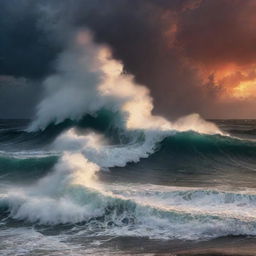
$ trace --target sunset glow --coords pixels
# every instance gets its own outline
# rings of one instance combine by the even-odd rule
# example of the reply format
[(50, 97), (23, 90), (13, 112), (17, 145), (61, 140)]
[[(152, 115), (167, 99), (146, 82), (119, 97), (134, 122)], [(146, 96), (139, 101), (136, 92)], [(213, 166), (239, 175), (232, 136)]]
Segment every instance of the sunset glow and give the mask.
[(254, 79), (254, 80), (242, 82), (240, 82), (238, 86), (236, 86), (233, 90), (233, 96), (235, 97), (247, 99), (245, 98), (255, 98), (256, 96), (256, 79)]

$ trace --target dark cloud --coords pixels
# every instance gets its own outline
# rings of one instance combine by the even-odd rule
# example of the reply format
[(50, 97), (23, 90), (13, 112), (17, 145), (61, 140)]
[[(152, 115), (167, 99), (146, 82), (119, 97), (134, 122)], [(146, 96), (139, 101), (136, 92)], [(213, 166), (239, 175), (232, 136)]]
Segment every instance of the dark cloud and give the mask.
[(246, 64), (255, 63), (256, 53), (255, 49), (256, 41), (256, 32), (255, 34), (256, 19), (255, 15), (256, 11), (256, 2), (252, 0), (243, 1), (239, 0), (229, 1), (231, 0), (218, 0), (214, 1), (206, 0), (201, 2), (200, 7), (196, 8), (192, 11), (184, 12), (180, 15), (177, 33), (177, 45), (183, 47), (184, 53), (187, 57), (194, 61), (205, 65), (216, 66), (228, 63), (236, 63), (240, 65)]
[(4, 76), (0, 75), (0, 110), (1, 108), (0, 114), (0, 118), (29, 118), (34, 115), (35, 110), (35, 106), (40, 98), (42, 93), (42, 89), (39, 85), (32, 81), (24, 78), (17, 78), (10, 76)]
[[(108, 44), (113, 50), (113, 55), (124, 63), (126, 71), (134, 74), (137, 81), (149, 87), (155, 100), (156, 111), (173, 118), (193, 112), (198, 112), (206, 117), (229, 117), (235, 111), (238, 115), (245, 116), (246, 106), (251, 109), (254, 103), (251, 98), (248, 102), (239, 100), (224, 100), (220, 97), (225, 93), (225, 86), (235, 85), (243, 80), (254, 79), (255, 47), (256, 39), (255, 26), (256, 20), (255, 16), (256, 4), (254, 0), (171, 0), (61, 0), (52, 1), (48, 0), (2, 0), (0, 14), (0, 74), (18, 78), (25, 77), (30, 81), (39, 81), (54, 70), (54, 62), (59, 53), (63, 49), (75, 29), (87, 27), (94, 33), (96, 41)], [(27, 94), (32, 96), (35, 86), (41, 90), (38, 82), (31, 82)], [(236, 67), (228, 73), (223, 75), (222, 69), (231, 64)], [(32, 101), (28, 104), (24, 95), (24, 105), (33, 106)], [(246, 114), (256, 117), (252, 110)], [(24, 106), (24, 114), (28, 115), (29, 111)], [(0, 100), (6, 98), (2, 92)], [(242, 105), (243, 111), (237, 111)]]
[(20, 0), (1, 0), (0, 17), (0, 31), (1, 35), (0, 46), (0, 74), (5, 75), (9, 75), (18, 77), (41, 78), (50, 73), (53, 69), (52, 62), (56, 57), (60, 49), (54, 42), (49, 42), (48, 36), (45, 31), (38, 26), (38, 7), (35, 3), (37, 1), (27, 0), (28, 1)]

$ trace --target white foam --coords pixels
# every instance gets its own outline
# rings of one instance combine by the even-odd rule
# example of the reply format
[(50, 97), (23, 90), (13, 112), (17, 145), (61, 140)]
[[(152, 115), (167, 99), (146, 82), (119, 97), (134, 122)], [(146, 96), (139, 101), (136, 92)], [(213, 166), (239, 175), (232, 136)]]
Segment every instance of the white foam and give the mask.
[(129, 186), (129, 190), (121, 186), (116, 185), (110, 188), (114, 195), (124, 196), (126, 198), (134, 201), (141, 205), (146, 205), (161, 209), (168, 211), (174, 211), (186, 213), (190, 213), (222, 217), (235, 218), (242, 220), (247, 220), (256, 221), (256, 191), (248, 193), (248, 191), (225, 191), (215, 189), (201, 188), (171, 187), (143, 185)]
[(37, 150), (39, 151), (32, 150), (28, 150), (26, 151), (17, 151), (13, 152), (7, 151), (0, 151), (0, 157), (12, 158), (23, 159), (38, 158), (42, 158), (54, 156), (58, 156), (62, 154), (61, 153), (56, 151), (45, 151)]
[(19, 256), (32, 255), (42, 255), (42, 253), (45, 255), (53, 255), (66, 256), (64, 255), (80, 256), (84, 255), (84, 250), (78, 245), (74, 245), (65, 241), (65, 237), (61, 236), (56, 236), (44, 235), (32, 228), (21, 227), (23, 228), (10, 228), (0, 231), (0, 247), (1, 255), (4, 256), (21, 255)]
[(60, 135), (56, 140), (54, 144), (54, 149), (59, 151), (64, 150), (64, 151), (68, 150), (72, 152), (82, 152), (84, 156), (101, 167), (105, 168), (119, 166), (121, 167), (126, 165), (129, 162), (138, 162), (142, 158), (146, 158), (153, 153), (154, 153), (157, 145), (157, 143), (161, 142), (164, 138), (175, 133), (176, 132), (170, 131), (165, 131), (149, 130), (145, 131), (144, 135), (144, 139), (138, 140), (138, 134), (134, 133), (134, 137), (132, 138), (130, 143), (123, 145), (111, 145), (107, 144), (107, 140), (101, 135), (99, 135), (94, 132), (88, 132), (83, 135), (78, 133), (73, 128)]
[(180, 119), (176, 122), (172, 123), (160, 116), (156, 116), (152, 114), (153, 107), (153, 102), (148, 89), (144, 86), (136, 83), (132, 75), (124, 74), (123, 69), (123, 64), (112, 57), (111, 50), (107, 47), (102, 45), (98, 45), (93, 42), (92, 37), (88, 31), (78, 31), (67, 49), (59, 55), (55, 74), (50, 76), (43, 82), (46, 89), (46, 95), (38, 107), (37, 117), (29, 127), (29, 131), (35, 131), (39, 129), (45, 129), (50, 123), (54, 123), (58, 124), (66, 119), (71, 119), (76, 120), (87, 114), (93, 114), (103, 108), (121, 112), (127, 129), (174, 130), (193, 130), (202, 133), (217, 134), (215, 133), (223, 134), (216, 125), (202, 119), (197, 113)]
[[(11, 217), (32, 222), (37, 222), (45, 224), (72, 223), (80, 222), (88, 219), (96, 215), (101, 214), (104, 209), (104, 204), (103, 202), (100, 208), (94, 207), (93, 195), (94, 197), (94, 189), (100, 187), (96, 182), (95, 173), (100, 169), (97, 165), (88, 161), (81, 154), (70, 154), (66, 153), (56, 165), (54, 172), (39, 180), (38, 183), (26, 188), (8, 188), (7, 193), (2, 197), (1, 202), (8, 205)], [(89, 191), (78, 190), (73, 190), (74, 185), (78, 188), (81, 186)]]
[[(176, 238), (181, 239), (196, 239), (211, 238), (226, 235), (256, 235), (256, 218), (255, 214), (256, 206), (256, 193), (210, 190), (206, 188), (194, 188), (170, 187), (143, 185), (108, 185), (98, 183), (94, 175), (98, 170), (96, 166), (84, 161), (81, 155), (68, 154), (63, 157), (61, 161), (56, 167), (56, 171), (39, 181), (37, 185), (26, 188), (9, 190), (0, 201), (7, 204), (12, 218), (45, 224), (74, 223), (88, 221), (82, 229), (94, 231), (94, 235), (147, 236), (151, 238), (164, 239)], [(89, 222), (90, 218), (103, 217), (105, 218)]]

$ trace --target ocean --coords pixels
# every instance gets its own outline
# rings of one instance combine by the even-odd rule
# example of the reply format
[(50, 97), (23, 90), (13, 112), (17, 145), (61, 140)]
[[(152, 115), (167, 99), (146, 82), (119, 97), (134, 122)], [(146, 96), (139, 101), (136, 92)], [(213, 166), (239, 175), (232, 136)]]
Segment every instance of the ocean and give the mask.
[(222, 132), (218, 134), (188, 130), (170, 131), (139, 129), (126, 130), (113, 125), (114, 114), (103, 112), (93, 116), (87, 115), (79, 121), (66, 121), (50, 125), (44, 130), (31, 131), (27, 129), (31, 120), (0, 120), (0, 255), (9, 255), (159, 255), (163, 254), (170, 255), (256, 255), (255, 237), (256, 233), (256, 120), (211, 120)]

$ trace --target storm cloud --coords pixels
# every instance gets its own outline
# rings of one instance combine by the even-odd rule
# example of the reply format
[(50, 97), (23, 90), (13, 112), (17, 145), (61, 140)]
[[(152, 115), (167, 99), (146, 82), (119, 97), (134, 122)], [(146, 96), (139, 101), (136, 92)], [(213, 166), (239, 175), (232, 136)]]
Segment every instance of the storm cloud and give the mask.
[[(155, 0), (65, 0), (61, 1), (2, 0), (0, 11), (0, 31), (1, 35), (0, 46), (0, 107), (9, 111), (2, 111), (0, 117), (32, 117), (36, 103), (42, 94), (41, 81), (48, 75), (54, 73), (55, 65), (59, 55), (66, 47), (76, 29), (90, 29), (97, 42), (109, 45), (113, 52), (114, 57), (123, 62), (126, 72), (133, 74), (138, 82), (145, 85), (149, 88), (154, 99), (155, 111), (164, 115), (171, 119), (190, 113), (197, 112), (207, 118), (255, 118), (255, 100), (252, 88), (249, 97), (230, 97), (234, 90), (242, 82), (255, 81), (255, 45), (256, 41), (255, 24), (256, 3), (252, 0), (236, 0), (232, 1), (224, 0)], [(14, 101), (20, 102), (23, 107), (15, 111)]]

